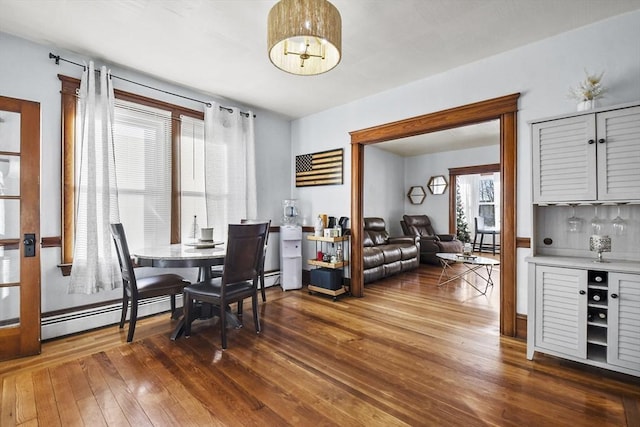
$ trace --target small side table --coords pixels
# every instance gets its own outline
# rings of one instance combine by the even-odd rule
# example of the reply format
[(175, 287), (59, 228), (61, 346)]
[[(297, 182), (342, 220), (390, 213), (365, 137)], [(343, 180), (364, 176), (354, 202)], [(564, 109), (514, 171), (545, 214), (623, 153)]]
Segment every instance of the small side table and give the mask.
[[(489, 286), (493, 286), (493, 281), (491, 277), (493, 267), (499, 265), (499, 261), (491, 258), (478, 256), (469, 256), (453, 253), (438, 253), (435, 255), (439, 258), (442, 265), (442, 271), (439, 278), (438, 286), (442, 286), (454, 280), (461, 279), (483, 295), (485, 295)], [(473, 273), (485, 282), (484, 291), (477, 287), (476, 284), (463, 277), (468, 273)], [(453, 265), (458, 263), (463, 264), (467, 269), (454, 275), (450, 276), (448, 271)], [(480, 273), (484, 267), (487, 276)], [(446, 278), (443, 282), (443, 277)]]

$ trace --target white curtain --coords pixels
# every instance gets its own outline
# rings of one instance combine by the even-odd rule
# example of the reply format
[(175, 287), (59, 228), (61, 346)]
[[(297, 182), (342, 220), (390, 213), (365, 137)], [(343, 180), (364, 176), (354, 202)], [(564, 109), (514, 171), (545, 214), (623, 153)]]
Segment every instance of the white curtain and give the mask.
[(459, 181), (460, 194), (464, 213), (468, 223), (470, 234), (470, 238), (473, 239), (475, 232), (474, 218), (478, 216), (478, 208), (479, 202), (478, 191), (480, 175), (476, 174), (471, 175), (464, 175), (457, 178)]
[(227, 224), (232, 223), (239, 223), (242, 218), (257, 218), (257, 200), (255, 158), (255, 137), (253, 112), (241, 113), (238, 108), (229, 109), (221, 108), (219, 104), (213, 103), (205, 108), (205, 189), (207, 216), (207, 225), (214, 228), (215, 236), (226, 240)]
[(112, 248), (112, 240), (109, 227), (109, 222), (119, 222), (113, 139), (114, 97), (110, 76), (104, 66), (100, 73), (100, 91), (96, 87), (94, 65), (91, 61), (82, 76), (79, 92), (79, 118), (78, 135), (80, 142), (77, 154), (79, 158), (79, 171), (77, 184), (76, 221), (73, 263), (70, 283), (68, 289), (69, 293), (78, 293), (91, 294), (121, 286), (121, 279), (116, 255)]

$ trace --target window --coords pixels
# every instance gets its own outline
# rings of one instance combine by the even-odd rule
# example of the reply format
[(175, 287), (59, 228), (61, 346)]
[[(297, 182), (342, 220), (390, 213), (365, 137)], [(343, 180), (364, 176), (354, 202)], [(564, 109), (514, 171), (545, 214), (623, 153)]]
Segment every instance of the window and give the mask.
[(202, 227), (206, 226), (206, 210), (204, 168), (204, 121), (181, 116), (181, 147), (180, 151), (181, 165), (181, 219), (182, 239), (197, 236), (198, 230), (192, 230), (195, 218)]
[[(204, 138), (203, 113), (126, 92), (115, 90), (114, 136), (117, 177), (121, 220), (127, 227), (127, 237), (131, 248), (157, 244), (179, 243), (187, 234), (194, 215), (205, 217), (204, 184)], [(69, 274), (73, 255), (76, 167), (75, 145), (77, 100), (76, 95), (80, 80), (59, 75), (62, 85), (63, 189), (62, 266), (64, 275)]]
[(125, 226), (129, 248), (136, 248), (166, 244), (170, 241), (171, 219), (171, 119), (170, 112), (116, 99), (114, 115), (114, 135), (116, 174), (121, 221)]
[(499, 218), (496, 217), (496, 211), (499, 207), (498, 199), (496, 194), (499, 187), (499, 183), (498, 174), (493, 173), (491, 174), (481, 174), (478, 186), (478, 215), (484, 219), (484, 225), (487, 227), (499, 227)]

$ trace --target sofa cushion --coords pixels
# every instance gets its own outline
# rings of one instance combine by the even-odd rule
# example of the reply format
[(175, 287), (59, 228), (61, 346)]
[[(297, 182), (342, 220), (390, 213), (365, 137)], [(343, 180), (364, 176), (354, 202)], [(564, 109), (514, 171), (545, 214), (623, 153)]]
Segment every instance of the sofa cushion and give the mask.
[(390, 245), (385, 245), (379, 246), (384, 256), (384, 263), (386, 264), (391, 263), (402, 260), (402, 253), (398, 245), (394, 245), (388, 244)]
[(363, 267), (365, 270), (371, 268), (383, 265), (384, 263), (384, 257), (383, 253), (381, 249), (376, 247), (364, 247), (363, 250)]
[(401, 260), (401, 269), (404, 273), (404, 271), (408, 271), (417, 268), (419, 265), (419, 259), (416, 257), (411, 259)]
[(373, 247), (374, 245), (374, 244), (373, 240), (368, 232), (369, 231), (364, 231), (363, 234), (363, 245), (365, 248), (368, 247)]
[(400, 260), (390, 263), (385, 263), (383, 267), (384, 269), (384, 276), (387, 277), (394, 274), (400, 273), (402, 270), (402, 265)]
[(369, 283), (380, 279), (384, 277), (384, 269), (383, 265), (379, 265), (379, 266), (368, 269), (363, 270), (363, 275), (364, 283)]
[(373, 240), (375, 245), (385, 245), (388, 243), (388, 239), (389, 235), (386, 231), (380, 232), (369, 231)]
[(454, 240), (452, 241), (440, 241), (437, 243), (441, 252), (454, 253), (460, 253), (463, 251), (464, 245), (460, 240)]
[(415, 245), (399, 245), (402, 254), (401, 257), (402, 260), (418, 259), (418, 252), (419, 254), (418, 247)]
[(433, 228), (429, 217), (425, 215), (404, 215), (403, 218), (407, 228), (415, 235), (426, 236), (431, 236), (436, 234)]

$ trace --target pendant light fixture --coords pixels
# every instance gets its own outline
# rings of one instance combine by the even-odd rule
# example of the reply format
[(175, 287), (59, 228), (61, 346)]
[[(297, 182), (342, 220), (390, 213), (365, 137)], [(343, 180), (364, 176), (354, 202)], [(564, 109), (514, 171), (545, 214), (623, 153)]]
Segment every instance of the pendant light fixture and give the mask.
[(277, 67), (286, 72), (298, 75), (316, 75), (332, 70), (341, 60), (341, 17), (336, 7), (327, 0), (281, 0), (271, 8), (268, 17), (268, 51), (271, 62)]

